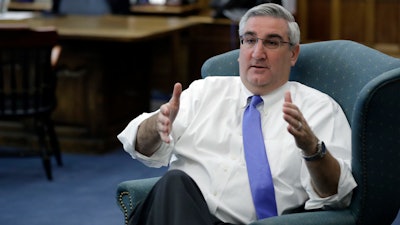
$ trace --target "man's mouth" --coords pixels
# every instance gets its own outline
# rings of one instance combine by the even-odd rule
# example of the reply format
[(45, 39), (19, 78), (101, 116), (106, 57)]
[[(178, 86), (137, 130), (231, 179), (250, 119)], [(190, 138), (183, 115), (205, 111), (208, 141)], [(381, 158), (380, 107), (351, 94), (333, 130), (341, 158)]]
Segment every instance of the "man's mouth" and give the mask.
[(268, 66), (264, 65), (251, 65), (250, 68), (263, 69), (268, 69)]

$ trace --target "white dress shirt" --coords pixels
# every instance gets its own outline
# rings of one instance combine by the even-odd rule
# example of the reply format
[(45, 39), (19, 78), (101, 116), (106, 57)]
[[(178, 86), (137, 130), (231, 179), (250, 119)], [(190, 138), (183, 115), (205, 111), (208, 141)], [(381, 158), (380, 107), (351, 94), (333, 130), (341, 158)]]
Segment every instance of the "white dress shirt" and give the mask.
[[(156, 153), (150, 157), (139, 154), (134, 148), (137, 129), (141, 122), (155, 113), (144, 113), (131, 121), (125, 129), (118, 135), (118, 139), (122, 142), (125, 150), (134, 158), (151, 167), (169, 166), (169, 169), (180, 169), (190, 175), (198, 185), (209, 207), (210, 212), (223, 221), (238, 224), (247, 224), (256, 220), (256, 216), (249, 185), (242, 141), (242, 118), (247, 102), (247, 98), (252, 95), (243, 85), (239, 77), (209, 77), (204, 79), (193, 82), (188, 89), (183, 92), (180, 99), (180, 109), (173, 126), (171, 136), (173, 140), (170, 144), (163, 143)], [(296, 208), (306, 202), (306, 209), (326, 207), (341, 208), (349, 205), (353, 188), (357, 186), (351, 173), (350, 163), (351, 159), (351, 130), (347, 120), (340, 106), (330, 97), (316, 90), (296, 82), (288, 82), (283, 86), (269, 95), (262, 96), (264, 103), (260, 104), (258, 108), (261, 114), (264, 139), (274, 184), (278, 214), (282, 214), (285, 210)], [(290, 90), (293, 103), (299, 107), (312, 130), (324, 143), (333, 156), (338, 159), (341, 171), (337, 194), (326, 198), (321, 198), (314, 192), (310, 182), (310, 176), (292, 135), (287, 130), (288, 123), (283, 119), (284, 92)]]

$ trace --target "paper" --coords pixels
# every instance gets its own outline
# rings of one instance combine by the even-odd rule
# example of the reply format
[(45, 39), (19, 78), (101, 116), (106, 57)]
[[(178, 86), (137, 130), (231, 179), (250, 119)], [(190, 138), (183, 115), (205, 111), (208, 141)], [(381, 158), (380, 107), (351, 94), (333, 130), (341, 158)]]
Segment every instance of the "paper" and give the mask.
[(12, 12), (8, 11), (4, 13), (1, 13), (0, 16), (0, 20), (21, 20), (31, 18), (35, 15), (34, 14), (33, 12), (26, 12), (18, 11)]

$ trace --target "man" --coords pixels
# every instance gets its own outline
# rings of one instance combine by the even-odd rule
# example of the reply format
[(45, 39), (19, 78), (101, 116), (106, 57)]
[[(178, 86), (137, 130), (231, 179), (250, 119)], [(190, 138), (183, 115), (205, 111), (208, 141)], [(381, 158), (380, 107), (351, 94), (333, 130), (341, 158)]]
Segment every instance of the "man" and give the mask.
[[(145, 113), (134, 119), (118, 137), (123, 144), (125, 150), (135, 158), (152, 167), (169, 166), (170, 169), (155, 186), (145, 201), (136, 208), (130, 220), (130, 224), (247, 224), (262, 218), (286, 213), (305, 204), (305, 209), (332, 208), (341, 208), (349, 205), (353, 188), (357, 185), (352, 176), (350, 167), (351, 147), (351, 131), (345, 115), (338, 104), (325, 94), (296, 82), (288, 82), (291, 66), (295, 65), (300, 51), (299, 41), (300, 33), (298, 26), (289, 12), (277, 4), (267, 3), (252, 8), (242, 18), (239, 25), (240, 43), (241, 41), (239, 59), (240, 77), (210, 77), (193, 82), (188, 89), (183, 92), (180, 83), (175, 84), (172, 97), (169, 102), (161, 106), (159, 111), (150, 114)], [(248, 133), (252, 133), (255, 129), (246, 130), (250, 105), (261, 115), (262, 139), (264, 157), (255, 158), (267, 158), (266, 163), (254, 163), (246, 160), (260, 147), (248, 150)], [(263, 187), (272, 186), (272, 194), (261, 193), (269, 196), (268, 200), (258, 201), (258, 195), (253, 190), (252, 175), (260, 175), (256, 181), (267, 181), (273, 179)], [(269, 164), (268, 168), (247, 174), (248, 171), (254, 171), (253, 165), (263, 166)], [(253, 106), (253, 99), (262, 100), (260, 104)], [(272, 209), (260, 209), (259, 202)]]

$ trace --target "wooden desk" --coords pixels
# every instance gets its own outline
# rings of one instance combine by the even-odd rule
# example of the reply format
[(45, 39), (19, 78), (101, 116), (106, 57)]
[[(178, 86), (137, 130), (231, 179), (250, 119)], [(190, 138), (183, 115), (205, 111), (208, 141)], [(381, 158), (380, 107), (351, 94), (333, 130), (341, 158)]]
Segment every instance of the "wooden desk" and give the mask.
[(52, 26), (56, 27), (61, 39), (92, 40), (112, 41), (121, 42), (133, 42), (156, 38), (162, 36), (169, 35), (173, 33), (189, 27), (194, 24), (198, 23), (197, 21), (176, 17), (139, 16), (120, 16), (116, 15), (94, 16), (86, 16), (71, 15), (67, 16), (42, 17), (38, 16), (31, 19), (19, 21), (0, 21), (3, 23), (25, 23), (32, 27)]
[[(177, 80), (182, 81), (175, 76), (186, 76), (179, 69), (181, 63), (178, 58), (182, 48), (185, 29), (197, 23), (186, 18), (135, 16), (95, 16), (91, 17), (77, 16), (65, 16), (61, 17), (40, 17), (19, 21), (0, 21), (0, 23), (22, 23), (34, 27), (53, 26), (57, 28), (60, 36), (60, 43), (63, 48), (59, 64), (57, 97), (58, 95), (58, 105), (53, 117), (56, 124), (56, 130), (59, 136), (62, 151), (73, 152), (88, 152), (99, 153), (107, 151), (120, 145), (115, 137), (128, 123), (131, 119), (144, 111), (149, 111), (149, 105), (151, 85), (155, 77), (153, 64), (159, 57), (168, 60), (168, 65), (156, 65), (168, 70), (169, 77), (165, 79), (172, 83)], [(23, 126), (6, 124), (8, 125), (0, 127), (2, 131), (9, 129), (12, 143), (24, 143), (20, 140), (15, 140), (16, 134), (22, 132)]]
[[(126, 16), (109, 15), (105, 16), (69, 16), (47, 17), (36, 16), (30, 19), (12, 21), (0, 20), (0, 23), (13, 23), (26, 24), (32, 27), (56, 26), (60, 37), (60, 43), (63, 49), (59, 60), (58, 85), (57, 93), (58, 99), (58, 106), (53, 115), (56, 125), (56, 130), (59, 136), (62, 151), (101, 153), (120, 146), (116, 138), (117, 134), (128, 124), (131, 119), (144, 111), (148, 111), (150, 102), (150, 90), (155, 87), (167, 87), (168, 94), (175, 82), (180, 81), (185, 87), (194, 79), (200, 78), (200, 68), (205, 59), (217, 54), (230, 50), (230, 22), (226, 20), (215, 20), (207, 16), (179, 17), (139, 16)], [(3, 133), (10, 134), (10, 143), (26, 143), (25, 136), (19, 134), (25, 129), (15, 124), (0, 124), (0, 129)], [(210, 27), (217, 24), (217, 28)]]
[[(130, 10), (132, 13), (145, 14), (153, 14), (151, 15), (159, 14), (178, 15), (176, 16), (182, 15), (186, 15), (198, 11), (201, 7), (199, 3), (193, 3), (195, 4), (181, 5), (183, 6), (163, 5), (152, 5), (148, 4), (142, 5), (131, 5)], [(9, 10), (26, 11), (51, 11), (52, 3), (42, 2), (15, 2), (11, 1), (9, 4)]]
[(51, 3), (43, 2), (16, 2), (10, 1), (8, 9), (10, 10), (23, 11), (50, 11), (52, 6), (52, 4)]

